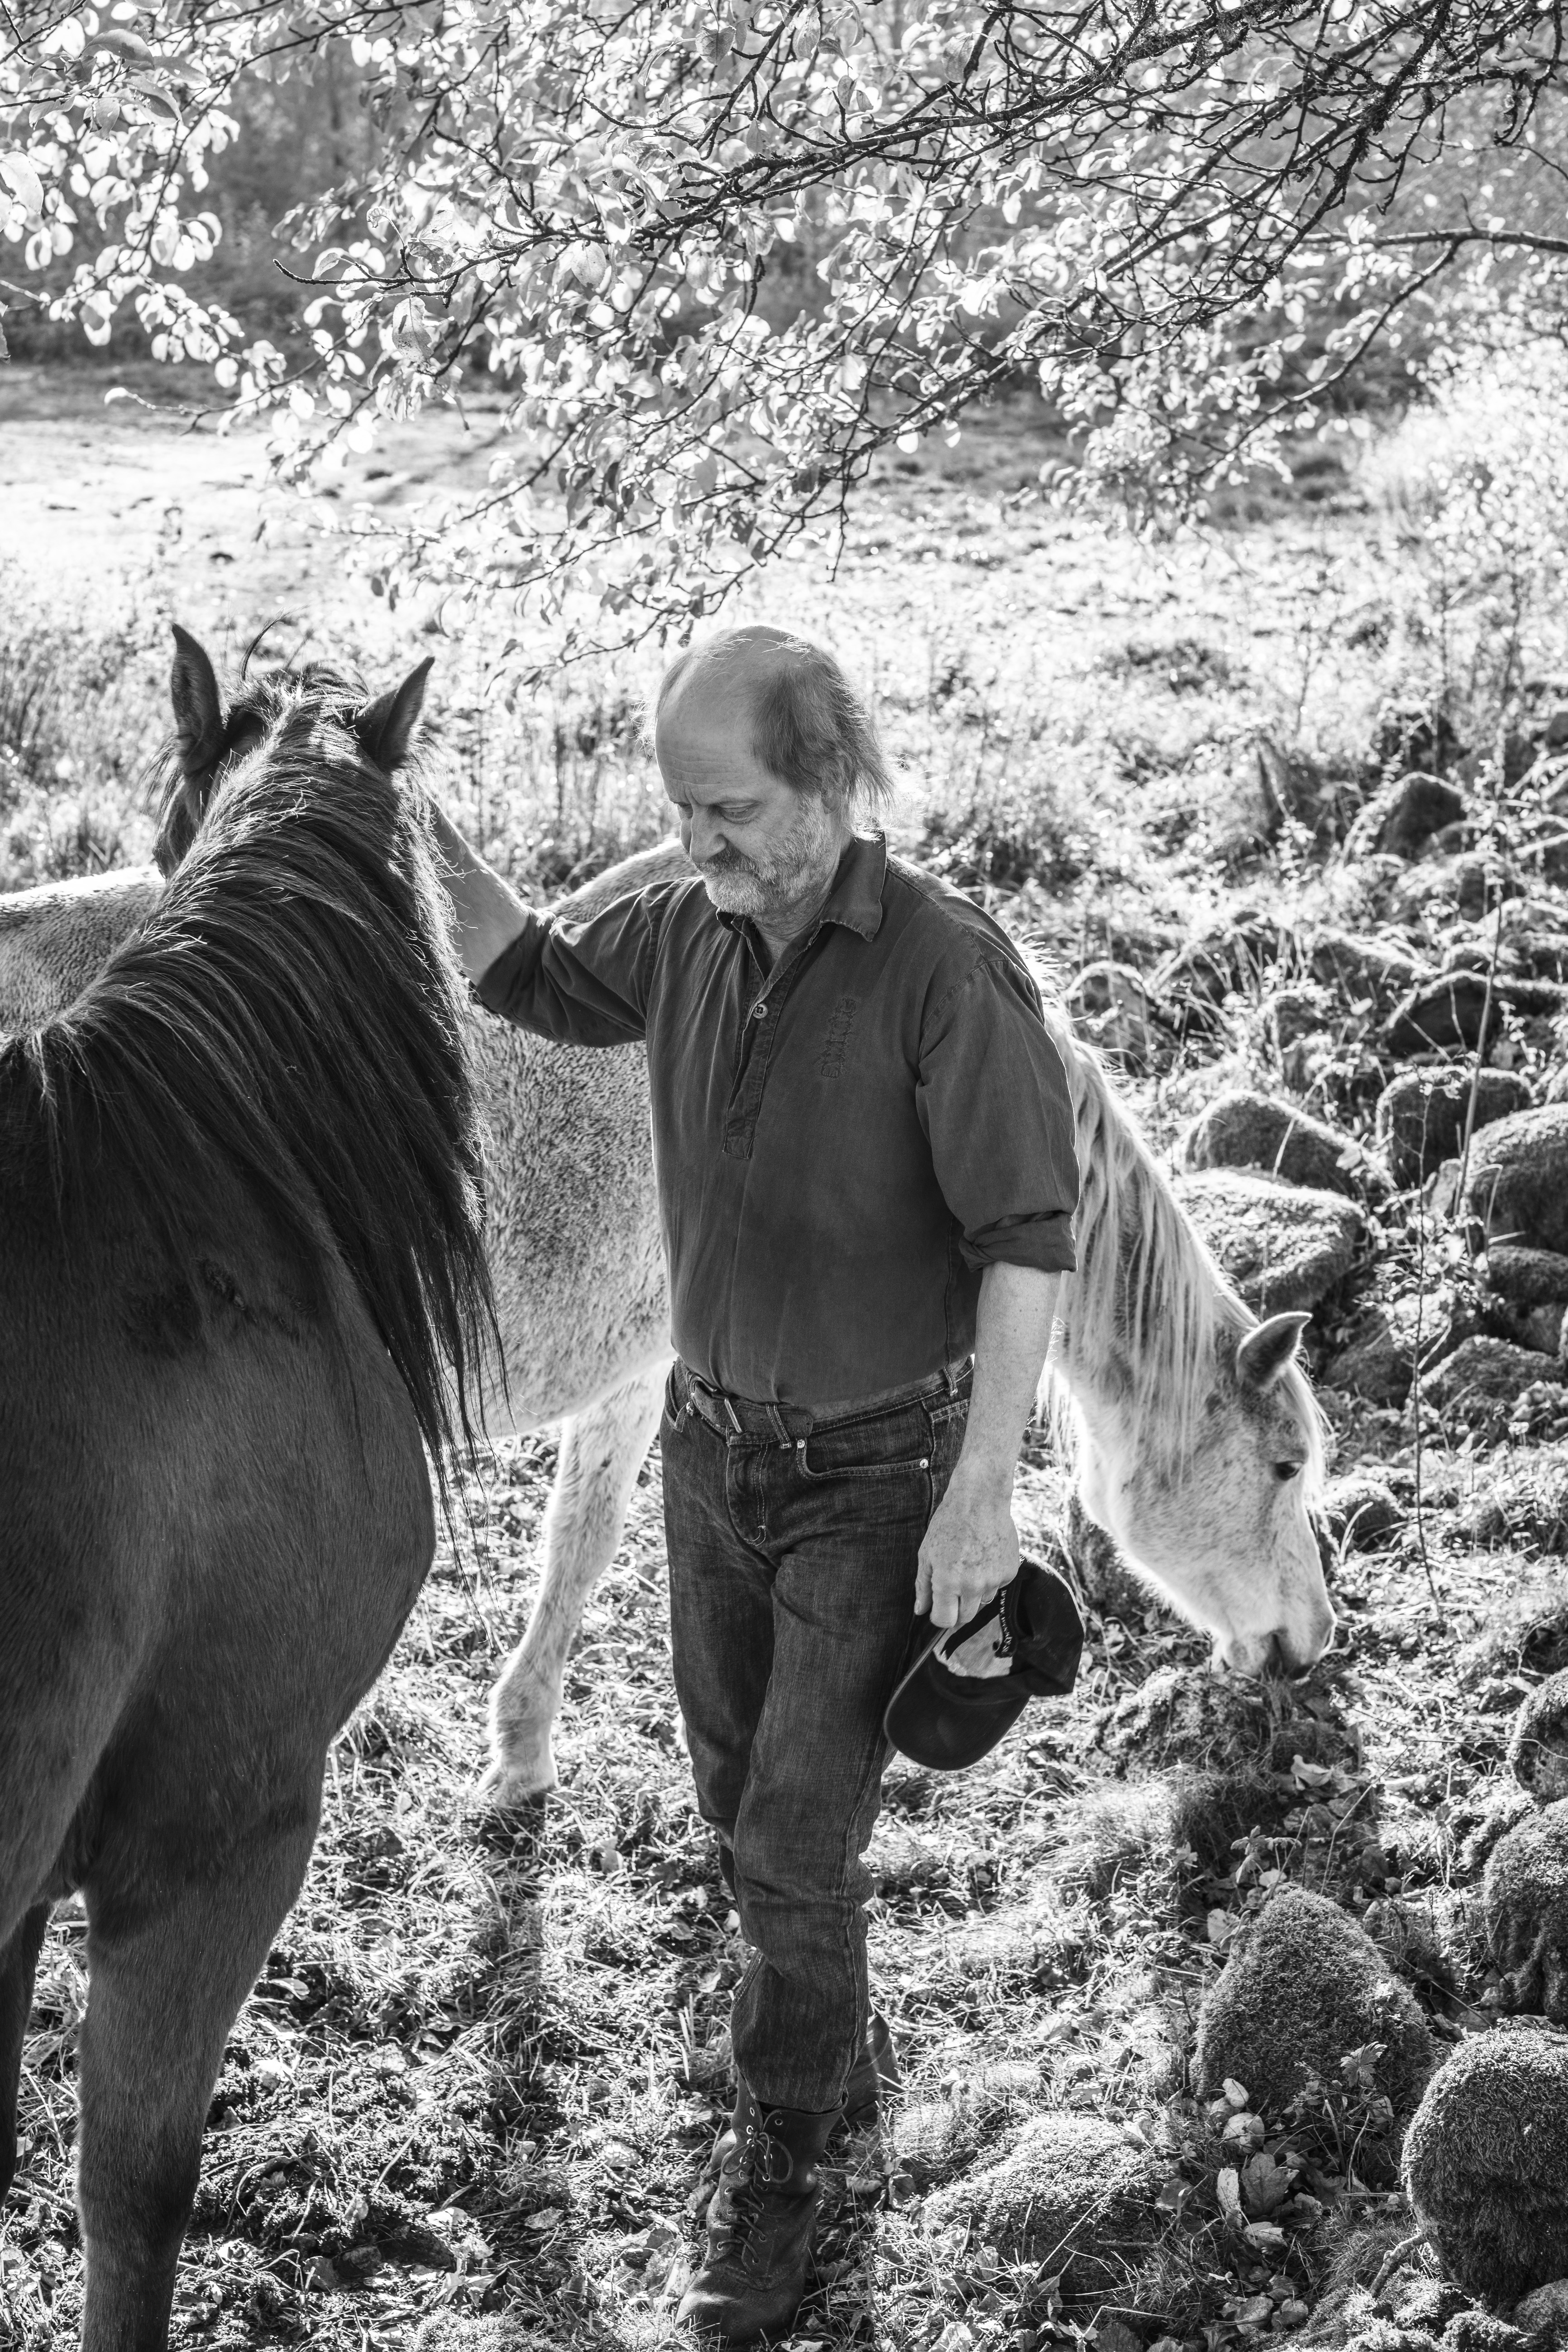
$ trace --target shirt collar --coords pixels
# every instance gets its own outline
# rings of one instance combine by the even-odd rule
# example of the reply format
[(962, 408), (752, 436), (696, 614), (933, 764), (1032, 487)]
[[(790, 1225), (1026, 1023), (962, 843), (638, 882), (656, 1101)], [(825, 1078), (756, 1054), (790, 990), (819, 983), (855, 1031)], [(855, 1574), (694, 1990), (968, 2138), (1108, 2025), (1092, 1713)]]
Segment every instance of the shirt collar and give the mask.
[[(869, 837), (856, 836), (843, 853), (831, 890), (818, 919), (818, 924), (831, 922), (851, 929), (868, 941), (876, 937), (881, 924), (888, 857), (886, 836), (879, 833)], [(716, 909), (718, 919), (726, 929), (744, 933), (750, 919)]]

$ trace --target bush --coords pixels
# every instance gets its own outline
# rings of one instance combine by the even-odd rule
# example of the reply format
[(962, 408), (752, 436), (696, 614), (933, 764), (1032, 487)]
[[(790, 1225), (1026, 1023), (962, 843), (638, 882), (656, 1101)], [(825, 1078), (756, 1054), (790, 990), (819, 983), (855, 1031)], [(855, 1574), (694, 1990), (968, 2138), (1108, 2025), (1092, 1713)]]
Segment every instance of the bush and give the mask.
[(159, 624), (152, 618), (103, 626), (85, 607), (41, 608), (31, 583), (16, 566), (0, 562), (0, 890), (99, 870), (146, 856), (152, 834), (142, 803), (142, 781), (166, 720), (163, 660), (153, 651)]

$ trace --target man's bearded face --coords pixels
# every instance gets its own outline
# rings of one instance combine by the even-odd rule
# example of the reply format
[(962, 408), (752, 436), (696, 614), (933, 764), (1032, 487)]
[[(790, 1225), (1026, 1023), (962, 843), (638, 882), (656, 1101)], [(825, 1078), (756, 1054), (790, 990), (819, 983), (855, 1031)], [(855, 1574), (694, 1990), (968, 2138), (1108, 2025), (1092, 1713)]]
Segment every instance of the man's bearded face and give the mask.
[(825, 799), (814, 793), (800, 793), (794, 821), (786, 833), (769, 850), (744, 855), (728, 844), (698, 866), (714, 908), (733, 915), (755, 918), (794, 904), (830, 856), (836, 836), (834, 818)]

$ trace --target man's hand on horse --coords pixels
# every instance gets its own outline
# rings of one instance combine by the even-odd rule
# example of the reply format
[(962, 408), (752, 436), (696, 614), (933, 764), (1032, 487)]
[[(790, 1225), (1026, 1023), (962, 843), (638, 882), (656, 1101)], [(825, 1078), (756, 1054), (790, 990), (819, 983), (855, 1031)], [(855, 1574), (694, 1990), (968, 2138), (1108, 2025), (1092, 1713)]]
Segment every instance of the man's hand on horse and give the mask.
[[(917, 1613), (929, 1613), (933, 1627), (949, 1628), (971, 1618), (1017, 1573), (1020, 1548), (1007, 1495), (988, 1479), (966, 1477), (962, 1458), (932, 1517), (920, 1550), (916, 1598)], [(976, 1675), (1008, 1672), (1008, 1662), (996, 1652), (997, 1624), (993, 1621), (947, 1662), (959, 1673)]]

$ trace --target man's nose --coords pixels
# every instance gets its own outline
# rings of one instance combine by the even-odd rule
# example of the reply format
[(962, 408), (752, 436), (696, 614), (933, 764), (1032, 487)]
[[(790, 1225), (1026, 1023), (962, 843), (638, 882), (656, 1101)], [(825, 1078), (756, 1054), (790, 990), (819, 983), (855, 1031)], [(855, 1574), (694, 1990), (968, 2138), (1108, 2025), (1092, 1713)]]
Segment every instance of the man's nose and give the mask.
[(689, 856), (696, 863), (704, 863), (723, 845), (721, 829), (714, 818), (698, 811), (687, 823), (685, 845)]

